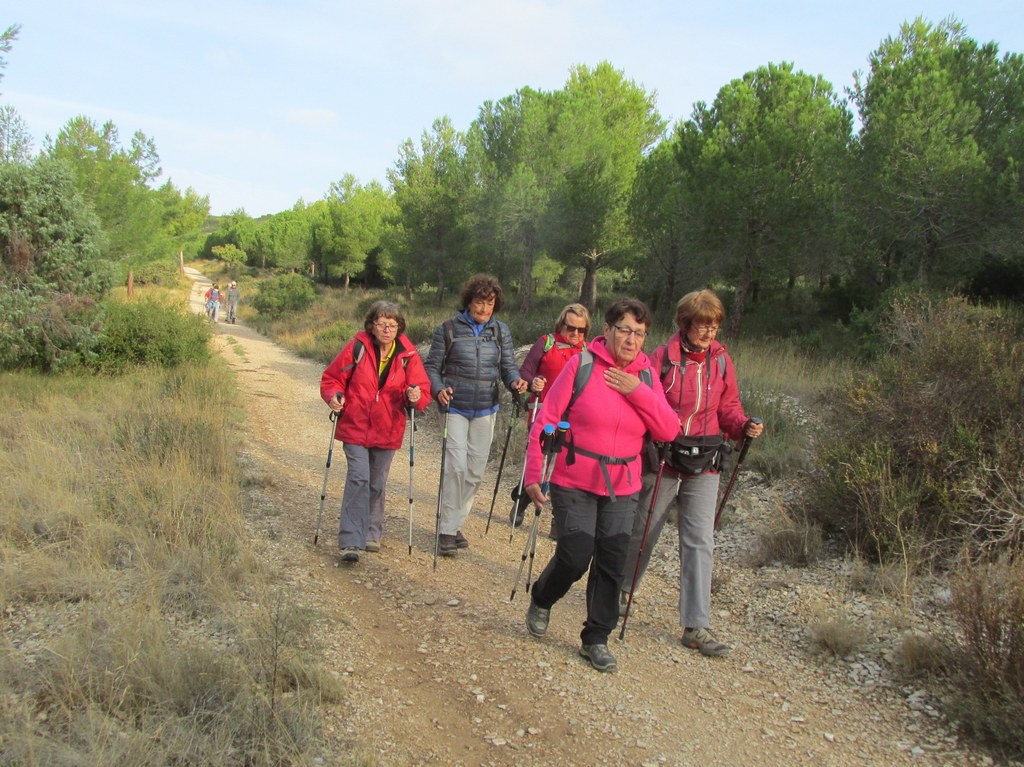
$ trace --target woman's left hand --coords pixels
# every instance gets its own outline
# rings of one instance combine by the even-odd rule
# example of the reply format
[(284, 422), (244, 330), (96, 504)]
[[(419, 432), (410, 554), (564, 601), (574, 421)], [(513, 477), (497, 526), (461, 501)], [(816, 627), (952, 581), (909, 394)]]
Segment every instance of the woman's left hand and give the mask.
[(639, 378), (619, 368), (611, 367), (604, 371), (604, 378), (609, 387), (625, 395), (632, 393), (640, 384)]
[(749, 420), (744, 429), (744, 433), (747, 438), (755, 439), (761, 435), (764, 429), (763, 423)]
[(525, 380), (520, 378), (511, 386), (518, 394), (522, 394), (526, 392), (528, 388), (528, 384)]
[(417, 386), (410, 386), (407, 390), (407, 399), (410, 404), (414, 404), (420, 400), (421, 394), (421, 389)]

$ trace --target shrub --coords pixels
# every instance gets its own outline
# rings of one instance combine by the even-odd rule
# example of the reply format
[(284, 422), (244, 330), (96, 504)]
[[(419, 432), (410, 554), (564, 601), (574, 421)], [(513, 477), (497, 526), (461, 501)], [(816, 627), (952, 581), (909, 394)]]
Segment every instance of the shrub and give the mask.
[(774, 514), (769, 513), (768, 518), (757, 524), (758, 550), (753, 560), (755, 565), (764, 565), (776, 561), (780, 561), (788, 565), (803, 566), (817, 561), (821, 557), (823, 549), (823, 536), (820, 527), (799, 514), (790, 514), (780, 507)]
[(286, 274), (264, 281), (259, 287), (258, 293), (252, 298), (252, 305), (259, 312), (273, 318), (278, 318), (285, 314), (304, 311), (315, 301), (316, 294), (313, 284), (309, 279), (299, 274)]
[(962, 643), (954, 654), (954, 672), (957, 677), (955, 711), (964, 728), (972, 735), (993, 744), (1013, 756), (1024, 756), (1024, 730), (1020, 726), (1024, 718), (1024, 559), (1018, 559), (962, 567), (952, 584), (953, 610), (962, 632)]
[(330, 362), (354, 336), (362, 327), (359, 323), (344, 320), (339, 320), (314, 336), (313, 349), (306, 353), (325, 363)]
[(103, 372), (120, 373), (133, 366), (142, 365), (173, 367), (184, 363), (207, 360), (209, 353), (207, 343), (210, 333), (209, 326), (199, 316), (188, 313), (176, 306), (147, 301), (132, 302), (107, 302), (106, 316), (96, 349), (95, 366)]
[(812, 642), (815, 649), (820, 652), (830, 654), (837, 658), (843, 658), (862, 646), (867, 641), (867, 633), (865, 627), (845, 616), (823, 617), (812, 622), (809, 627)]
[(897, 299), (891, 306), (884, 328), (891, 352), (830, 389), (824, 403), (823, 422), (828, 426), (821, 436), (808, 503), (816, 519), (828, 529), (847, 535), (861, 553), (880, 561), (949, 558), (966, 542), (973, 551), (1009, 549), (1024, 542), (1019, 500), (1024, 492), (1024, 409), (1019, 406), (1024, 397), (1024, 346), (1020, 332), (1020, 317), (1000, 309), (978, 307), (959, 297), (935, 300), (921, 294)]

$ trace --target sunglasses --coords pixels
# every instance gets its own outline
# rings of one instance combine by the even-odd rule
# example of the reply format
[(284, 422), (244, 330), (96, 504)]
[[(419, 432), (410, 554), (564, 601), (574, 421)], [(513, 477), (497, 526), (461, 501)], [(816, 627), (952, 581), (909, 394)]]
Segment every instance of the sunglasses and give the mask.
[(586, 327), (577, 327), (568, 325), (564, 325), (564, 331), (566, 335), (573, 333), (579, 333), (586, 334)]

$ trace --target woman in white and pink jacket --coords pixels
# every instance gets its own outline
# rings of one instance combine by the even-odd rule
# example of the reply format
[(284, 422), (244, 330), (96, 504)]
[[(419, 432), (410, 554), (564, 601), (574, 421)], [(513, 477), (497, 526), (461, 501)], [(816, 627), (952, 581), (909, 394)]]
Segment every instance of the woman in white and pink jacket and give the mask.
[(538, 507), (549, 500), (541, 485), (544, 456), (539, 442), (545, 425), (569, 420), (568, 444), (556, 458), (550, 480), (550, 499), (560, 519), (561, 531), (554, 555), (533, 586), (526, 618), (527, 630), (536, 638), (546, 633), (552, 605), (567, 593), (572, 584), (587, 574), (587, 617), (581, 636), (580, 654), (598, 671), (613, 671), (617, 662), (608, 649), (607, 638), (618, 622), (617, 600), (641, 484), (641, 452), (646, 434), (658, 441), (671, 440), (678, 432), (678, 419), (666, 400), (656, 373), (644, 374), (650, 385), (642, 384), (640, 374), (652, 366), (642, 348), (653, 317), (646, 305), (635, 299), (619, 299), (605, 312), (604, 333), (587, 346), (593, 369), (569, 409), (578, 370), (587, 353), (574, 356), (551, 385), (529, 438), (524, 488)]

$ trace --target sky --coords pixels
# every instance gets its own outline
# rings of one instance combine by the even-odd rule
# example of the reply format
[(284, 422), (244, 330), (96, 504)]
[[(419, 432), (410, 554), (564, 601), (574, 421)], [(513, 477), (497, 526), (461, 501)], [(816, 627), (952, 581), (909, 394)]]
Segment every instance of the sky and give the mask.
[(713, 2), (623, 0), (363, 0), (206, 0), (6, 0), (0, 7), (0, 29), (21, 25), (0, 81), (0, 105), (12, 105), (32, 133), (37, 151), (72, 118), (83, 114), (100, 125), (112, 120), (125, 147), (137, 130), (155, 141), (165, 180), (209, 197), (212, 214), (221, 215), (240, 209), (255, 217), (324, 198), (333, 182), (350, 173), (361, 183), (386, 180), (406, 139), (416, 142), (438, 117), (448, 116), (458, 130), (467, 130), (486, 101), (496, 101), (524, 87), (548, 91), (563, 88), (572, 67), (607, 62), (655, 95), (659, 113), (671, 123), (689, 118), (696, 101), (712, 102), (723, 85), (767, 63), (792, 62), (797, 70), (825, 77), (841, 95), (885, 38), (898, 36), (900, 24), (920, 16), (934, 24), (952, 15), (965, 24), (970, 38), (998, 44), (1000, 52), (1024, 52), (1024, 2), (997, 0), (804, 0)]

